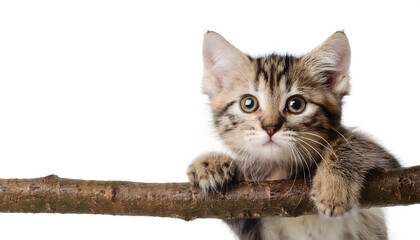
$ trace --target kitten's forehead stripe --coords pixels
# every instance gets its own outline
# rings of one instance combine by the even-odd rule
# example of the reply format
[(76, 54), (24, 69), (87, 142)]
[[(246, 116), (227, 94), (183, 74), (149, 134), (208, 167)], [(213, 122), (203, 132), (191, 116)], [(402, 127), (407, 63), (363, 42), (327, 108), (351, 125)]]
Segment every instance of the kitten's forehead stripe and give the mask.
[(282, 56), (274, 54), (265, 57), (255, 58), (256, 72), (255, 81), (256, 85), (260, 80), (261, 76), (265, 80), (268, 86), (272, 93), (274, 93), (278, 87), (282, 79), (286, 79), (286, 88), (290, 91), (292, 83), (290, 77), (283, 78), (283, 76), (287, 75), (291, 66), (293, 62), (294, 57), (288, 55)]
[[(256, 80), (254, 82), (254, 89), (257, 93), (259, 89), (259, 82), (260, 81)], [(256, 75), (256, 78), (258, 78), (258, 75)]]

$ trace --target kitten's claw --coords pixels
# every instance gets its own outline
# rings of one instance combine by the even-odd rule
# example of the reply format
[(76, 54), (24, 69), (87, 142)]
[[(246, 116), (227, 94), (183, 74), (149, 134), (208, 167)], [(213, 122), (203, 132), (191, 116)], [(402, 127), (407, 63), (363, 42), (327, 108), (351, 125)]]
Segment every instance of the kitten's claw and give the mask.
[(350, 210), (351, 210), (351, 207), (347, 204), (339, 203), (337, 202), (333, 203), (331, 202), (323, 203), (319, 201), (320, 202), (316, 202), (316, 206), (317, 206), (319, 212), (326, 216), (330, 217), (334, 217), (341, 216)]
[(233, 179), (235, 172), (236, 167), (235, 163), (232, 158), (224, 154), (211, 152), (200, 156), (191, 163), (189, 167), (187, 172), (190, 183), (194, 185), (198, 186), (207, 192), (209, 190), (217, 192), (230, 183)]

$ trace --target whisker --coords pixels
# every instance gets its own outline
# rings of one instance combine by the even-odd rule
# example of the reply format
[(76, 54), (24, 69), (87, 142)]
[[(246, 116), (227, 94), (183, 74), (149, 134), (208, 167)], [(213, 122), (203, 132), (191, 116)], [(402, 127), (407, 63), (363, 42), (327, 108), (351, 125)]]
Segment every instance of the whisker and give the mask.
[[(309, 184), (311, 180), (311, 178), (310, 169), (308, 163), (303, 159), (305, 159), (297, 147), (294, 144), (293, 148), (294, 147), (300, 156), (302, 160), (302, 161), (305, 165), (302, 164), (303, 166), (303, 172), (305, 177), (305, 166), (306, 165), (307, 170), (308, 168), (309, 180)], [(304, 177), (304, 181), (306, 184), (306, 181)]]
[[(305, 167), (303, 163), (304, 163), (303, 159), (302, 159), (303, 157), (300, 152), (296, 149), (295, 145), (292, 145), (292, 146), (297, 153), (298, 155), (297, 157), (300, 162), (303, 169), (304, 182), (306, 183), (306, 175), (304, 167)], [(297, 176), (297, 173), (296, 174)]]
[(307, 148), (300, 143), (301, 142), (297, 142), (306, 152), (307, 154), (317, 167), (318, 167), (318, 165), (316, 161), (312, 155)]
[(326, 164), (328, 164), (327, 161), (325, 161), (324, 157), (320, 154), (318, 150), (317, 150), (312, 146), (308, 143), (301, 139), (297, 138), (295, 139), (302, 142), (314, 150), (321, 158), (325, 163)]
[[(333, 147), (331, 145), (325, 138), (318, 134), (307, 132), (301, 132), (301, 134), (306, 134), (311, 135), (317, 137), (321, 139), (326, 143), (327, 143), (330, 148), (331, 152), (333, 152), (334, 156), (335, 154), (333, 150), (332, 151)], [(326, 149), (327, 147), (323, 145)], [(336, 158), (338, 157), (336, 156), (335, 156)], [(301, 137), (303, 137), (302, 135)]]
[(301, 136), (297, 136), (298, 138), (302, 138), (310, 141), (321, 145), (322, 146), (326, 149), (330, 150), (333, 155), (337, 158), (338, 158), (334, 151), (333, 150), (331, 146), (331, 148), (326, 146), (323, 144), (315, 140)]
[[(297, 162), (296, 156), (293, 147), (292, 149), (293, 143), (291, 143), (287, 145), (290, 149), (291, 153), (293, 154), (293, 158), (294, 158), (292, 161), (292, 163), (295, 163), (296, 171), (296, 173), (293, 175), (295, 175), (294, 180), (291, 187), (288, 192), (290, 192), (292, 189), (297, 179)], [(292, 170), (292, 164), (291, 166), (291, 172)]]
[(349, 143), (348, 139), (341, 133), (335, 129), (333, 127), (332, 130), (339, 134), (347, 143)]

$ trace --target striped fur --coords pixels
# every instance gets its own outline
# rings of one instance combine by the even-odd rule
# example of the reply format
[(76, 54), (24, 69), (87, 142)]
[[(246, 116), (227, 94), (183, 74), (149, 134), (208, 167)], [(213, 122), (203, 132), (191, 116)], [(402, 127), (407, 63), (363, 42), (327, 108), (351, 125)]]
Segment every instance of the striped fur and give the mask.
[[(218, 190), (231, 181), (254, 180), (275, 180), (302, 176), (312, 184), (311, 194), (320, 214), (315, 216), (305, 216), (297, 218), (277, 218), (232, 220), (226, 221), (241, 239), (387, 239), (386, 228), (381, 211), (377, 209), (367, 210), (357, 210), (361, 190), (366, 177), (372, 169), (400, 167), (395, 158), (363, 134), (349, 130), (341, 125), (342, 103), (343, 98), (350, 90), (348, 69), (350, 64), (350, 49), (347, 38), (343, 32), (336, 32), (322, 44), (309, 53), (300, 57), (273, 54), (256, 58), (251, 57), (241, 52), (216, 33), (210, 32), (205, 35), (203, 47), (204, 65), (203, 91), (210, 97), (213, 114), (214, 124), (222, 140), (232, 153), (233, 157), (217, 153), (209, 153), (198, 158), (189, 166), (188, 175), (191, 182), (200, 186), (205, 190)], [(243, 111), (242, 100), (250, 95), (257, 100), (258, 109), (252, 112)], [(291, 100), (303, 99), (304, 109), (297, 113), (290, 111)]]

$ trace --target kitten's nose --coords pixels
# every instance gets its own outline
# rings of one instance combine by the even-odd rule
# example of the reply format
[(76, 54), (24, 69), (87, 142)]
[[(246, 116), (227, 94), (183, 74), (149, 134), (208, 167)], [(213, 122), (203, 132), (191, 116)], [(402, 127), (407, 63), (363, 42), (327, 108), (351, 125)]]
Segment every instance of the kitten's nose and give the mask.
[(279, 129), (281, 127), (278, 125), (265, 125), (267, 126), (262, 126), (262, 127), (267, 133), (271, 138)]

